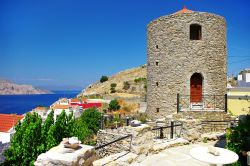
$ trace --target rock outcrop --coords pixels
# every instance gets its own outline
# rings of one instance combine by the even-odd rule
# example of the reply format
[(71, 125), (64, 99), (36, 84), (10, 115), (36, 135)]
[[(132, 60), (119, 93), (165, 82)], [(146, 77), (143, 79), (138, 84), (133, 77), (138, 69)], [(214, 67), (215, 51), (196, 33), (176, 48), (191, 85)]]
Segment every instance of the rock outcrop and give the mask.
[[(52, 148), (48, 151), (39, 155), (35, 163), (33, 164), (36, 166), (54, 166), (58, 165), (63, 166), (90, 166), (96, 158), (94, 147), (86, 145), (80, 144), (77, 143), (79, 143), (80, 142), (71, 141), (72, 138), (68, 139), (64, 139), (58, 146)], [(78, 144), (77, 148), (73, 147), (74, 148), (69, 148), (68, 145), (76, 145), (74, 144)]]
[(22, 85), (16, 84), (7, 80), (0, 80), (0, 95), (9, 95), (22, 94), (26, 95), (24, 94), (51, 94), (52, 92), (46, 90), (42, 90), (34, 87), (31, 85)]

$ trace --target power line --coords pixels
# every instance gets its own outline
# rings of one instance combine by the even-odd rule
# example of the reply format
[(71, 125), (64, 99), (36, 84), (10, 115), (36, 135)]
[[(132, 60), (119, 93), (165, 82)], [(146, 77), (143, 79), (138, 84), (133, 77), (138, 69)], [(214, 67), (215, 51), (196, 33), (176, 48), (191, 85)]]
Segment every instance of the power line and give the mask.
[(241, 60), (228, 63), (229, 64), (231, 64), (245, 61), (249, 63), (250, 63), (250, 62), (249, 62), (245, 60), (250, 60), (250, 56), (249, 58), (243, 59)]

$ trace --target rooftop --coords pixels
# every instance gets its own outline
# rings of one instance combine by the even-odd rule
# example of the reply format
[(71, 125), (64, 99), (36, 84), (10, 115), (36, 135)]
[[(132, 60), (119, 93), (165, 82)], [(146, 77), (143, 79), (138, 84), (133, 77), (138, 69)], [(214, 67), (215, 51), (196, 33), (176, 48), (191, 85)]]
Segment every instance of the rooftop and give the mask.
[(190, 13), (194, 12), (194, 11), (187, 9), (185, 5), (183, 8), (175, 13), (174, 14), (186, 13)]
[(7, 132), (20, 120), (24, 118), (24, 116), (23, 115), (9, 114), (0, 114), (0, 132)]

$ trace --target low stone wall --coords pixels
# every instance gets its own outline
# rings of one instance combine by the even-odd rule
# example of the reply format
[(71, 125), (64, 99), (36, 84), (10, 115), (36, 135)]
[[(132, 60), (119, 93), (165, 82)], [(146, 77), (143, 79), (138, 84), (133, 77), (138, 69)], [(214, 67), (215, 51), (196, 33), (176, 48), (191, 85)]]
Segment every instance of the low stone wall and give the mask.
[(140, 126), (136, 127), (128, 126), (116, 129), (111, 130), (111, 129), (99, 131), (97, 137), (97, 146), (99, 146), (115, 140), (130, 134), (132, 135), (132, 140), (129, 138), (122, 140), (107, 146), (105, 149), (105, 147), (100, 150), (99, 149), (98, 155), (102, 157), (103, 156), (105, 156), (110, 155), (115, 153), (119, 153), (123, 151), (131, 151), (132, 153), (139, 154), (145, 153), (145, 154), (149, 153), (153, 146), (153, 136), (152, 129), (149, 125), (143, 124)]
[[(127, 137), (129, 138), (126, 138), (111, 144), (104, 147), (96, 150), (97, 156), (100, 158), (105, 157), (111, 154), (119, 153), (123, 151), (130, 151), (131, 141), (131, 137)], [(111, 142), (123, 137), (125, 137), (124, 133), (119, 133), (122, 131), (118, 129), (117, 128), (117, 133), (109, 132), (108, 132), (104, 130), (99, 130), (97, 134), (97, 142), (96, 147), (98, 147), (102, 145), (104, 145)]]

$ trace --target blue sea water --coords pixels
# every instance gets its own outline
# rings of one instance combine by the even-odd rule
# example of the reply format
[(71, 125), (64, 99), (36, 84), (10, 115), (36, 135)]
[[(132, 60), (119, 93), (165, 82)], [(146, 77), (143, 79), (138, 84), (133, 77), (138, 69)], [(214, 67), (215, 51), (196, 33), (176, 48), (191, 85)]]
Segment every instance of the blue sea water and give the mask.
[(5, 113), (9, 114), (12, 113), (19, 114), (23, 114), (30, 111), (34, 108), (38, 106), (44, 106), (48, 107), (60, 98), (66, 97), (67, 98), (71, 98), (76, 97), (76, 95), (80, 92), (78, 91), (54, 91), (53, 90), (54, 94), (33, 95), (0, 95), (0, 113)]

